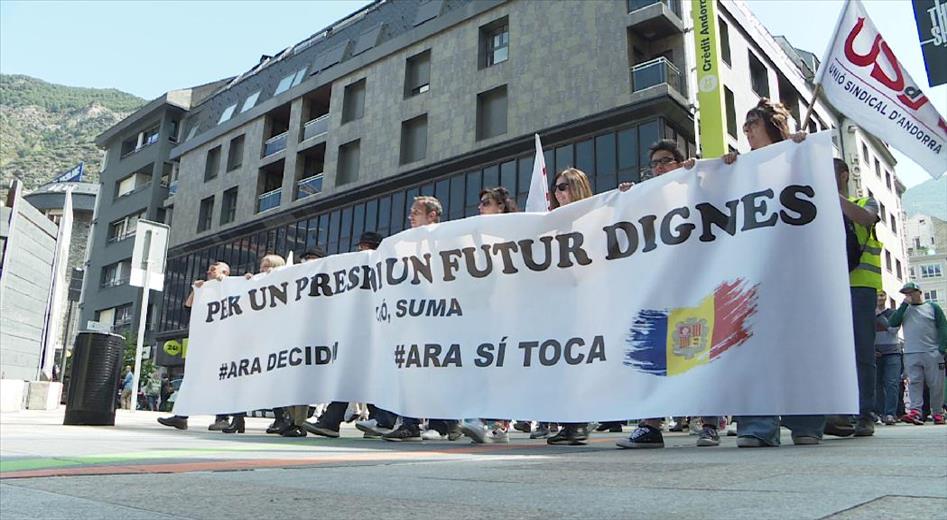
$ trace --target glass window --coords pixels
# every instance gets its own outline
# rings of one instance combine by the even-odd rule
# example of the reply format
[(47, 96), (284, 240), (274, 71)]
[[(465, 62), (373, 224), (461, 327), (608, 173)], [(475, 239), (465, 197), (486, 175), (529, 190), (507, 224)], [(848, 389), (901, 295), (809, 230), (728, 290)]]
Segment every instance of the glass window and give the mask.
[(305, 244), (306, 249), (313, 248), (318, 242), (318, 217), (314, 217), (309, 219), (307, 232)]
[(621, 131), (617, 133), (618, 147), (618, 182), (638, 182), (640, 179), (640, 171), (638, 157), (638, 134), (636, 126)]
[(365, 205), (365, 231), (375, 231), (378, 226), (378, 203), (377, 199), (369, 200)]
[(495, 187), (499, 185), (499, 169), (497, 165), (493, 165), (483, 169), (483, 188), (488, 188)]
[(405, 99), (428, 91), (430, 86), (430, 63), (431, 51), (427, 50), (406, 59), (406, 64), (404, 94)]
[(274, 96), (281, 94), (289, 89), (293, 81), (295, 76), (295, 71), (286, 76), (281, 79), (276, 88), (274, 92)]
[(421, 186), (420, 191), (421, 196), (434, 196), (434, 183), (428, 183)]
[(590, 176), (595, 176), (594, 141), (590, 138), (575, 144), (575, 166), (579, 169), (585, 172)]
[(352, 245), (352, 236), (353, 210), (352, 206), (342, 209), (341, 216), (339, 246), (339, 252), (343, 253), (351, 251)]
[(511, 194), (515, 194), (515, 190), (517, 185), (516, 178), (517, 175), (516, 160), (504, 162), (500, 166), (500, 176), (499, 185), (505, 187)]
[(728, 65), (731, 65), (731, 57), (729, 41), (729, 32), (728, 25), (722, 18), (718, 18), (719, 36), (722, 61)]
[(480, 27), (480, 57), (479, 61), (480, 68), (486, 68), (507, 61), (509, 54), (509, 26), (507, 16)]
[(341, 216), (339, 209), (330, 213), (329, 220), (327, 250), (327, 254), (335, 254), (339, 252), (339, 236)]
[(660, 139), (659, 121), (655, 120), (638, 126), (639, 137), (639, 164), (646, 165), (650, 164), (650, 153), (649, 148)]
[(351, 250), (354, 250), (358, 239), (365, 230), (365, 204), (363, 203), (353, 207), (353, 220), (351, 236), (352, 237)]
[(241, 108), (241, 113), (245, 112), (254, 107), (260, 95), (261, 91), (256, 91), (247, 97), (243, 104)]
[(449, 179), (444, 179), (437, 182), (435, 188), (435, 197), (441, 202), (444, 213), (442, 216), (442, 220), (447, 220), (450, 209), (450, 183)]
[(463, 218), (465, 215), (465, 174), (461, 173), (455, 175), (450, 178), (450, 189), (449, 204), (450, 210), (448, 214), (449, 219), (452, 220)]
[(465, 216), (475, 215), (479, 213), (479, 194), (482, 189), (481, 180), (482, 178), (480, 170), (467, 172), (466, 177), (465, 212)]
[(226, 108), (221, 115), (217, 123), (220, 124), (229, 120), (235, 112), (237, 106), (236, 102)]
[(616, 154), (616, 135), (610, 132), (595, 137), (596, 177), (596, 185), (593, 187), (596, 192), (606, 191), (615, 187), (617, 179)]
[(752, 51), (748, 50), (749, 68), (751, 78), (751, 87), (754, 92), (761, 97), (769, 97), (768, 70)]
[(305, 66), (295, 72), (290, 88), (298, 85), (305, 79), (308, 66)]
[[(394, 234), (405, 229), (407, 225), (407, 216), (410, 209), (410, 205), (413, 201), (413, 197), (409, 199), (405, 195), (405, 191), (396, 191), (390, 198), (388, 211), (390, 211), (390, 218), (387, 219), (390, 226), (389, 234)], [(379, 214), (381, 215), (382, 210), (379, 206)]]
[(556, 148), (555, 153), (556, 162), (555, 163), (555, 170), (558, 172), (570, 167), (574, 166), (573, 150), (572, 143)]
[[(391, 213), (392, 210), (391, 197), (387, 196), (378, 199), (378, 217), (379, 219), (377, 232), (381, 234), (385, 237), (389, 236), (395, 232), (400, 231), (401, 228), (392, 229), (391, 222), (392, 222)], [(397, 223), (400, 219), (396, 219)]]

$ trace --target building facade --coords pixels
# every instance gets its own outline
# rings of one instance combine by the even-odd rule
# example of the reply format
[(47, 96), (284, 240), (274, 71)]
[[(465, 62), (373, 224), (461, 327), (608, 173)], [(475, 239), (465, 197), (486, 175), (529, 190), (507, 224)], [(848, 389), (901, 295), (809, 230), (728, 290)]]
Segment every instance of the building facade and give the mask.
[(947, 308), (947, 222), (932, 216), (920, 214), (911, 217), (907, 222), (908, 251), (910, 260), (909, 273), (910, 279), (918, 283), (924, 295), (925, 299), (937, 302), (941, 307)]

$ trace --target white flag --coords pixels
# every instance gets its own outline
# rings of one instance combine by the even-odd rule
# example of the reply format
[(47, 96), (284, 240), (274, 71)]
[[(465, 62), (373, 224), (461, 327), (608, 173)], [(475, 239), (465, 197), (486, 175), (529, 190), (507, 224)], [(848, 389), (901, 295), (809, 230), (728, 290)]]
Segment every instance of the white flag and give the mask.
[(69, 284), (67, 278), (73, 220), (72, 199), (72, 187), (68, 187), (65, 193), (63, 212), (59, 225), (56, 246), (56, 253), (53, 260), (52, 277), (49, 295), (48, 312), (44, 345), (44, 352), (41, 361), (42, 372), (51, 379), (53, 366), (55, 362), (55, 352), (58, 347), (66, 348), (65, 344), (61, 343), (64, 309), (70, 305), (67, 294)]
[(538, 134), (535, 134), (535, 155), (530, 186), (525, 208), (525, 212), (545, 212), (549, 211), (549, 196), (545, 162), (541, 142)]
[(827, 49), (815, 81), (821, 85), (827, 99), (835, 108), (864, 129), (910, 157), (927, 171), (935, 179), (940, 177), (947, 168), (947, 123), (904, 68), (869, 18), (859, 0), (850, 0), (845, 6), (839, 20), (834, 39)]

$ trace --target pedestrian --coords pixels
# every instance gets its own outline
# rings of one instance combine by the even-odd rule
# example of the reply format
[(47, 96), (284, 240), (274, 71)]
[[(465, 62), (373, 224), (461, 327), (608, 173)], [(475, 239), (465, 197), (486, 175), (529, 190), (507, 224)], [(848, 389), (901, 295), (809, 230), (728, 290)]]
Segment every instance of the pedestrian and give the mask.
[(879, 419), (886, 425), (894, 425), (897, 421), (896, 417), (900, 383), (902, 371), (902, 360), (901, 341), (898, 335), (898, 328), (890, 326), (889, 321), (895, 310), (886, 307), (887, 297), (885, 291), (880, 291), (877, 297), (875, 331), (876, 381), (876, 399), (875, 412)]
[(907, 282), (902, 288), (900, 292), (905, 295), (904, 301), (888, 320), (890, 327), (902, 327), (904, 334), (904, 370), (908, 379), (908, 398), (910, 402), (907, 412), (902, 418), (903, 422), (918, 425), (923, 424), (922, 411), (924, 386), (929, 387), (930, 409), (934, 424), (939, 425), (945, 424), (944, 412), (945, 358), (947, 351), (947, 319), (942, 308), (933, 301), (926, 301), (918, 285), (913, 282)]
[[(680, 168), (691, 169), (696, 164), (696, 160), (692, 158), (685, 159), (683, 152), (679, 148), (674, 140), (665, 139), (652, 144), (649, 150), (651, 178), (659, 177), (669, 172)], [(665, 418), (648, 418), (639, 422), (636, 428), (627, 439), (621, 439), (615, 444), (623, 448), (636, 449), (661, 448), (665, 447), (662, 431)], [(718, 446), (720, 441), (717, 430), (720, 417), (714, 416), (701, 417), (701, 428), (698, 434), (697, 447), (703, 447)], [(670, 431), (682, 431), (687, 418), (678, 417)], [(626, 191), (632, 187), (632, 183), (623, 183), (619, 185), (619, 191)]]
[[(820, 443), (825, 425), (825, 415), (786, 415), (781, 418), (777, 416), (744, 416), (736, 418), (738, 426), (737, 446), (741, 448), (776, 447), (780, 445), (780, 424), (789, 428), (792, 433), (792, 439), (795, 445), (812, 445)], [(762, 98), (755, 107), (747, 112), (743, 130), (752, 151), (789, 139), (798, 143), (805, 139), (805, 133), (791, 135), (788, 126), (790, 115), (787, 109), (780, 103), (773, 102), (766, 98)], [(737, 153), (728, 153), (721, 158), (725, 164), (733, 164), (738, 158)], [(874, 293), (872, 293), (872, 308), (874, 305)]]
[[(228, 264), (219, 261), (210, 264), (206, 272), (206, 279), (220, 281), (230, 275), (230, 268)], [(188, 426), (188, 416), (175, 415), (168, 417), (160, 417), (156, 420), (161, 424), (183, 430), (186, 430)], [(212, 431), (219, 431), (229, 426), (228, 415), (217, 415), (214, 422), (207, 428)], [(192, 289), (188, 296), (183, 304), (184, 308), (191, 309), (195, 295), (193, 290), (199, 288), (205, 283), (205, 280), (195, 280), (192, 285)]]
[(126, 366), (123, 372), (124, 373), (121, 392), (121, 407), (124, 409), (131, 409), (131, 395), (132, 397), (134, 375), (130, 366)]
[[(462, 435), (457, 420), (435, 419), (428, 419), (428, 429), (421, 433), (419, 418), (403, 417), (400, 427), (388, 433), (384, 434), (381, 438), (387, 441), (397, 442), (446, 439), (452, 441), (459, 439)], [(412, 228), (417, 228), (433, 224), (439, 223), (443, 214), (443, 207), (437, 198), (429, 196), (419, 196), (414, 198), (408, 218)]]
[(161, 380), (153, 373), (148, 376), (146, 383), (144, 385), (144, 392), (147, 404), (147, 409), (150, 411), (158, 411), (158, 400), (160, 396), (161, 388)]

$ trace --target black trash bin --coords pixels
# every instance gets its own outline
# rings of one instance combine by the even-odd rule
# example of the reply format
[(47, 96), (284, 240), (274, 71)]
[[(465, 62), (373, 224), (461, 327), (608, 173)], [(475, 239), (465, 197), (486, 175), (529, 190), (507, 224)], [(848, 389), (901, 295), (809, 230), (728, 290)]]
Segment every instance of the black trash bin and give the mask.
[(72, 354), (68, 393), (63, 425), (114, 425), (115, 420), (116, 398), (120, 382), (125, 345), (125, 339), (119, 335), (107, 333), (85, 331), (78, 334)]

